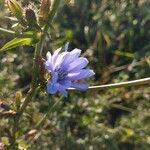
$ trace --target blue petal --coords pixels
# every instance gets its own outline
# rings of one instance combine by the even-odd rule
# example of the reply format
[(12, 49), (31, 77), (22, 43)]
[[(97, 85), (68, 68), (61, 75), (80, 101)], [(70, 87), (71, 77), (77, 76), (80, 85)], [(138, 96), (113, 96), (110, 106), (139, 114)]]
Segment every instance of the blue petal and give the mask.
[(69, 42), (66, 42), (66, 43), (64, 47), (65, 51), (67, 51), (69, 46)]
[(45, 70), (46, 68), (49, 72), (53, 72), (53, 64), (52, 66), (51, 62), (47, 61), (45, 63)]
[(59, 54), (56, 59), (54, 65), (53, 63), (54, 69), (54, 70), (59, 69), (57, 68), (61, 67), (61, 65), (65, 59), (65, 56), (69, 53), (67, 52), (62, 52), (64, 53)]
[(60, 53), (61, 49), (62, 48), (57, 49), (54, 53), (52, 57), (52, 64), (54, 65), (56, 62), (58, 55), (59, 57), (59, 51)]
[(57, 72), (53, 72), (52, 75), (52, 79), (51, 79), (53, 83), (56, 83), (58, 79), (58, 73)]
[(47, 52), (46, 57), (48, 62), (51, 62), (51, 59), (52, 57), (50, 52)]
[(73, 62), (70, 64), (69, 65), (67, 69), (68, 72), (71, 72), (72, 70), (72, 72), (81, 70), (82, 69), (86, 67), (88, 63), (88, 60), (85, 58), (82, 57), (78, 58)]
[(72, 51), (67, 53), (67, 54), (64, 58), (64, 60), (62, 64), (61, 65), (62, 68), (65, 69), (67, 68), (70, 63), (74, 61), (80, 56), (81, 52), (81, 50), (79, 49), (75, 49)]
[(58, 84), (62, 84), (61, 85), (66, 87), (64, 88), (69, 88), (71, 85), (72, 84), (70, 80), (62, 80), (58, 82), (60, 83)]
[(74, 54), (75, 54), (75, 53), (79, 55), (81, 54), (81, 50), (77, 48), (74, 49), (69, 53)]
[(82, 69), (82, 70), (70, 73), (66, 76), (66, 79), (73, 81), (74, 80), (78, 80), (90, 77), (96, 74), (92, 71), (94, 70), (86, 69)]
[(55, 94), (58, 90), (59, 86), (59, 84), (54, 82), (48, 81), (47, 86), (47, 92), (51, 94)]
[(71, 87), (81, 90), (84, 90), (88, 89), (89, 85), (85, 83), (72, 83)]
[(58, 91), (66, 97), (67, 97), (67, 93), (66, 88), (65, 86), (59, 85), (59, 87)]
[(49, 52), (48, 51), (46, 55), (47, 59), (45, 63), (45, 68), (50, 72), (54, 71), (53, 70), (52, 59), (51, 53)]

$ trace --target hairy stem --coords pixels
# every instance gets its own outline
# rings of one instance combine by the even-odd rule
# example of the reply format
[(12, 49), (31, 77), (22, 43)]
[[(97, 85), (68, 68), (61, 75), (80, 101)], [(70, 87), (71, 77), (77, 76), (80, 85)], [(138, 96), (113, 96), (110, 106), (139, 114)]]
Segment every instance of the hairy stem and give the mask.
[[(39, 43), (36, 44), (34, 56), (33, 67), (32, 80), (31, 84), (30, 89), (21, 107), (18, 112), (18, 114), (14, 120), (14, 124), (12, 130), (12, 138), (11, 145), (13, 149), (17, 149), (15, 148), (16, 140), (16, 134), (18, 126), (20, 119), (28, 104), (32, 99), (33, 98), (39, 83), (38, 78), (39, 80), (39, 64), (37, 62), (38, 59), (41, 58), (43, 48), (45, 40), (46, 35), (50, 25), (46, 24), (43, 30), (43, 34), (41, 36)], [(49, 19), (48, 23), (51, 23), (56, 11), (59, 5), (60, 1), (61, 0), (55, 0), (53, 6), (53, 7), (49, 15)], [(6, 35), (12, 35), (17, 36), (16, 33), (15, 33), (11, 31), (0, 28), (0, 33), (2, 33)], [(39, 125), (43, 123), (46, 118), (48, 114), (47, 113), (43, 119), (39, 124)], [(55, 105), (54, 106), (55, 108)], [(53, 107), (52, 108), (53, 110)]]
[(55, 0), (53, 4), (52, 9), (49, 14), (49, 18), (48, 16), (49, 20), (48, 18), (48, 24), (50, 25), (51, 24), (56, 12), (56, 11), (58, 8), (61, 1), (62, 0)]
[[(56, 12), (58, 7), (61, 0), (55, 0), (53, 4), (52, 10), (51, 11), (49, 15), (49, 19), (48, 24), (46, 24), (43, 30), (43, 34), (41, 36), (39, 43), (36, 44), (36, 46), (34, 56), (33, 67), (32, 80), (29, 92), (28, 93), (20, 109), (19, 109), (17, 117), (14, 120), (14, 124), (12, 130), (13, 141), (10, 143), (12, 143), (11, 145), (15, 150), (16, 138), (16, 132), (18, 127), (19, 121), (28, 104), (32, 99), (33, 98), (39, 83), (38, 81), (39, 77), (38, 75), (39, 73), (39, 63), (38, 65), (37, 60), (41, 57), (44, 44), (46, 35), (49, 28), (49, 24), (51, 24), (53, 18)], [(17, 36), (17, 34), (12, 31), (7, 30), (0, 28), (0, 33), (7, 35)], [(48, 112), (41, 121), (38, 126), (43, 123), (46, 118), (48, 114)], [(55, 107), (55, 105), (51, 108)]]
[[(40, 42), (37, 44), (36, 45), (34, 57), (35, 60), (33, 63), (33, 70), (32, 81), (30, 90), (21, 108), (20, 109), (19, 114), (22, 114), (26, 107), (28, 103), (32, 98), (35, 92), (38, 85), (38, 72), (39, 66), (37, 62), (36, 61), (38, 59), (41, 57), (44, 43), (45, 42), (45, 38), (47, 33), (47, 31), (49, 27), (47, 23), (44, 28), (43, 33), (41, 37)], [(51, 23), (54, 16), (58, 8), (59, 4), (61, 0), (55, 0), (51, 11), (49, 15), (49, 23)]]

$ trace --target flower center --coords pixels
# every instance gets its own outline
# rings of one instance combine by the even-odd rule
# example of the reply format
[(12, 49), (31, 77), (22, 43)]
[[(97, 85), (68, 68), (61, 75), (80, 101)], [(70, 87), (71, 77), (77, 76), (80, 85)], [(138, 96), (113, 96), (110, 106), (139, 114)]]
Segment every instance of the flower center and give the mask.
[(57, 70), (58, 76), (58, 80), (60, 80), (64, 79), (64, 78), (67, 74), (67, 72), (66, 72), (60, 68)]

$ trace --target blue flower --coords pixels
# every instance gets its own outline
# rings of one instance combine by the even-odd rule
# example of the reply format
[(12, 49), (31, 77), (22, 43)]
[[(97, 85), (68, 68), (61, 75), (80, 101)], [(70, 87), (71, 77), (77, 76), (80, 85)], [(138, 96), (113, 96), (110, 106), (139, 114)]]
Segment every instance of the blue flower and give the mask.
[(47, 59), (45, 63), (45, 67), (48, 71), (50, 74), (50, 78), (47, 83), (47, 92), (51, 94), (56, 94), (54, 93), (59, 92), (65, 96), (67, 96), (67, 89), (69, 88), (73, 88), (81, 90), (85, 90), (88, 88), (88, 84), (84, 83), (79, 83), (78, 80), (79, 80), (93, 76), (95, 73), (94, 74), (93, 70), (87, 69), (84, 68), (88, 65), (88, 61), (86, 58), (82, 57), (80, 57), (81, 51), (80, 49), (75, 49), (70, 52), (65, 51), (65, 52), (60, 53), (61, 49), (62, 48), (60, 48), (56, 50), (52, 56), (50, 52), (47, 52), (47, 56), (46, 54)]

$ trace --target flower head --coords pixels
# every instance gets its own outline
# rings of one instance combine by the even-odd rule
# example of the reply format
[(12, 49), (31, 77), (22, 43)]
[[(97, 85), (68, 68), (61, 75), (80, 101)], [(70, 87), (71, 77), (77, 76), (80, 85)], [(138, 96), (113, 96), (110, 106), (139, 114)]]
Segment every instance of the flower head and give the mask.
[(81, 90), (85, 90), (88, 88), (88, 84), (84, 83), (80, 83), (78, 82), (79, 80), (93, 76), (95, 73), (94, 74), (93, 70), (87, 69), (84, 68), (88, 65), (88, 61), (86, 58), (82, 57), (80, 57), (81, 51), (80, 49), (75, 49), (70, 52), (65, 51), (65, 52), (60, 53), (61, 49), (62, 48), (60, 48), (56, 50), (52, 56), (50, 52), (47, 53), (47, 59), (45, 63), (45, 67), (48, 71), (49, 72), (51, 77), (48, 81), (47, 86), (47, 92), (51, 94), (56, 94), (54, 93), (59, 92), (65, 96), (67, 96), (67, 89), (71, 87), (74, 88)]

